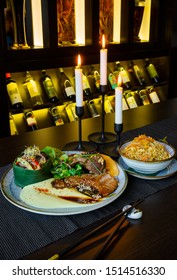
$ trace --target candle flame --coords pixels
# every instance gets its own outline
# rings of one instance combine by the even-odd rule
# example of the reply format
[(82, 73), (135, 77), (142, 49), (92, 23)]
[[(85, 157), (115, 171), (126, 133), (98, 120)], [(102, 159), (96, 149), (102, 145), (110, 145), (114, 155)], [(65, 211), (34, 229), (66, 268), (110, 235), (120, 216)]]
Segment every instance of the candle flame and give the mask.
[(120, 73), (118, 76), (118, 86), (120, 87), (122, 85), (122, 81)]
[(105, 35), (103, 33), (102, 40), (102, 49), (105, 49)]
[(78, 67), (76, 68), (80, 68), (81, 66), (81, 57), (79, 53), (78, 58)]

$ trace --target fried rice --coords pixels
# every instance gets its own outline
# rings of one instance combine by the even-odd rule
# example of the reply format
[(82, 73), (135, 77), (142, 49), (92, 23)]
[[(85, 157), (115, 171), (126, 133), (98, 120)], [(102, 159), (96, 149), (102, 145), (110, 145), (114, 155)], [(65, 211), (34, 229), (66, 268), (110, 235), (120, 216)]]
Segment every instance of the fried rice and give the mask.
[(142, 161), (146, 162), (147, 161), (158, 161), (165, 160), (171, 157), (171, 156), (162, 144), (151, 137), (143, 134), (144, 135), (140, 135), (134, 138), (129, 145), (128, 145), (122, 150), (122, 154), (128, 158)]

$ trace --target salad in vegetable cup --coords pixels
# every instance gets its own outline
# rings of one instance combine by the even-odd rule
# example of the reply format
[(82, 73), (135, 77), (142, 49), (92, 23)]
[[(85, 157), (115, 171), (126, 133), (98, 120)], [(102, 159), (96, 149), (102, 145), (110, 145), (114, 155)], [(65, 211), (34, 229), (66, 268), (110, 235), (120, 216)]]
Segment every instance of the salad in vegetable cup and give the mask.
[(26, 148), (15, 160), (13, 164), (13, 168), (15, 184), (18, 186), (22, 188), (29, 184), (35, 183), (41, 181), (42, 181), (51, 177), (51, 159), (44, 152), (40, 151), (39, 147), (35, 146), (26, 147)]

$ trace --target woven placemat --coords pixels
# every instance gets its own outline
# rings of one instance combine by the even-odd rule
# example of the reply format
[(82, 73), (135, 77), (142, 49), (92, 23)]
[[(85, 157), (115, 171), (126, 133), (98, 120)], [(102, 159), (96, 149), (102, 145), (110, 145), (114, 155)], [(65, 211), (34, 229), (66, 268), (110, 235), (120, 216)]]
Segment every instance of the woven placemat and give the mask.
[[(111, 214), (120, 209), (126, 204), (131, 203), (140, 198), (145, 198), (174, 184), (177, 180), (177, 173), (173, 176), (162, 180), (147, 180), (141, 179), (128, 175), (128, 184), (126, 189), (122, 195), (112, 203), (106, 206), (96, 210), (82, 214), (67, 216), (55, 216), (41, 215), (29, 212), (19, 208), (9, 202), (3, 197), (2, 193), (0, 193), (0, 231), (1, 236), (0, 241), (0, 259), (19, 259), (48, 244), (71, 233), (80, 228), (86, 226)], [(125, 132), (121, 136), (121, 141), (131, 139), (140, 134), (144, 133), (160, 140), (166, 136), (170, 144), (177, 148), (177, 116), (142, 128)], [(10, 165), (8, 165), (0, 168), (0, 177), (8, 169)]]

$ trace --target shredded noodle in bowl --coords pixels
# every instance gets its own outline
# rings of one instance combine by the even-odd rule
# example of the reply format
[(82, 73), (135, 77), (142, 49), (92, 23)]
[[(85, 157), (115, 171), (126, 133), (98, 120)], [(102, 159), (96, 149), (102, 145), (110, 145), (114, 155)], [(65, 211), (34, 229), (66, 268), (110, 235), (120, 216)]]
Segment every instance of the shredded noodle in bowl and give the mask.
[(159, 142), (153, 139), (152, 137), (144, 135), (140, 135), (140, 136), (134, 138), (134, 140), (122, 150), (122, 154), (131, 159), (134, 159), (144, 161), (156, 161), (163, 160), (167, 159), (171, 157), (171, 154), (166, 150), (164, 145), (163, 145)]
[(141, 173), (148, 174), (156, 173), (157, 172), (164, 169), (165, 168), (170, 164), (175, 154), (175, 149), (171, 146), (163, 142), (157, 141), (151, 137), (149, 136), (144, 135), (140, 135), (136, 137), (131, 141), (125, 143), (119, 147), (119, 153), (124, 161), (128, 166)]

